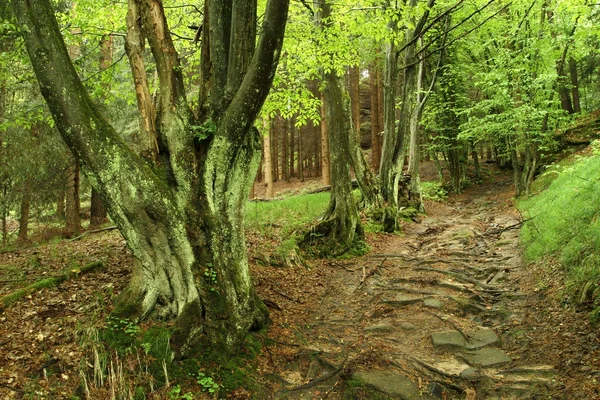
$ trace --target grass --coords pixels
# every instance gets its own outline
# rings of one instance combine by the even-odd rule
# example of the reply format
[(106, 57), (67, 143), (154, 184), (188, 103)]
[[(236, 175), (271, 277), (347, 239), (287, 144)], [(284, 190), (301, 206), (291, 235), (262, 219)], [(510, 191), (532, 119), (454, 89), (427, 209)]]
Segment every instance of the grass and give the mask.
[(293, 231), (303, 227), (317, 218), (324, 212), (329, 201), (330, 194), (327, 191), (322, 193), (308, 194), (288, 197), (280, 200), (276, 200), (265, 202), (248, 202), (246, 206), (246, 227), (260, 230), (274, 226), (286, 227), (286, 230)]
[[(324, 213), (328, 204), (330, 195), (327, 191), (322, 193), (307, 194), (288, 197), (283, 199), (264, 202), (248, 202), (246, 206), (245, 227), (250, 236), (260, 237), (258, 241), (260, 246), (269, 246), (268, 250), (253, 249), (259, 252), (272, 253), (271, 262), (278, 264), (285, 264), (297, 258), (297, 242), (300, 237), (314, 221)], [(272, 246), (276, 247), (274, 252)]]
[(520, 202), (519, 207), (523, 212), (525, 217), (530, 219), (524, 226), (521, 233), (525, 259), (529, 261), (534, 261), (549, 257), (555, 257), (560, 263), (567, 273), (567, 291), (574, 295), (577, 302), (588, 304), (594, 308), (592, 316), (600, 316), (600, 150), (597, 144), (594, 153), (588, 157), (575, 157), (565, 160), (558, 166), (549, 169), (536, 183), (534, 190), (537, 194)]

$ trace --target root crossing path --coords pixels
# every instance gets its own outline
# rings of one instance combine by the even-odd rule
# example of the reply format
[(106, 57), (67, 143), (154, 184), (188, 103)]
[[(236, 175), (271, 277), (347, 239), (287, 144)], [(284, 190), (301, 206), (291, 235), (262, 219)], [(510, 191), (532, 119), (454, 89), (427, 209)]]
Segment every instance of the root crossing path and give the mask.
[(524, 335), (521, 326), (526, 318), (527, 309), (526, 294), (520, 291), (518, 282), (526, 273), (519, 257), (518, 238), (521, 217), (512, 205), (509, 180), (500, 185), (480, 186), (443, 204), (429, 204), (429, 213), (420, 223), (407, 225), (404, 234), (392, 236), (368, 255), (349, 261), (331, 261), (336, 269), (306, 323), (293, 327), (295, 336), (302, 345), (295, 358), (279, 376), (282, 386), (274, 398), (305, 399), (538, 399), (561, 391), (561, 380), (555, 365), (542, 357), (534, 358), (522, 356), (525, 349), (530, 353), (531, 340)]

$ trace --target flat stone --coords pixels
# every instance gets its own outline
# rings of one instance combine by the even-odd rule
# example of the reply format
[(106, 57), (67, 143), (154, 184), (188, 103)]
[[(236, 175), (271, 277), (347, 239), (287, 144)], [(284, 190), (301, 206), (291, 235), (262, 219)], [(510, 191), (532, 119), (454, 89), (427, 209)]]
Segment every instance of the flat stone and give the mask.
[(493, 330), (488, 328), (486, 328), (473, 332), (468, 332), (467, 335), (470, 339), (467, 345), (467, 349), (476, 349), (493, 344), (496, 344), (498, 341), (498, 337)]
[(436, 299), (430, 298), (423, 300), (423, 302), (424, 306), (430, 308), (438, 309), (442, 309), (444, 305), (441, 301)]
[(432, 334), (432, 340), (435, 347), (465, 349), (472, 350), (481, 348), (498, 342), (498, 337), (491, 329), (486, 328), (472, 332), (467, 332), (466, 335), (469, 338), (468, 342), (460, 332), (455, 330), (435, 333)]
[(469, 367), (461, 372), (459, 376), (463, 379), (470, 381), (478, 381), (482, 376), (482, 375), (479, 369), (474, 367)]
[(386, 332), (394, 330), (394, 326), (390, 323), (385, 322), (383, 323), (377, 324), (365, 327), (364, 330), (368, 332)]
[(400, 324), (400, 328), (404, 330), (410, 331), (417, 330), (418, 328), (417, 326), (409, 322), (403, 322)]
[(448, 331), (435, 333), (431, 335), (434, 347), (451, 348), (466, 348), (467, 343), (464, 337), (460, 332), (456, 331)]
[(507, 363), (512, 361), (512, 359), (499, 349), (493, 348), (482, 348), (476, 350), (465, 353), (464, 357), (469, 364), (476, 365), (484, 367), (488, 367), (497, 365)]
[(362, 382), (366, 385), (371, 387), (395, 399), (410, 400), (419, 400), (423, 398), (419, 395), (419, 390), (415, 383), (405, 376), (392, 371), (367, 371), (363, 372), (357, 372), (353, 374), (353, 378)]
[(445, 375), (455, 377), (461, 377), (464, 372), (465, 371), (472, 368), (471, 366), (455, 359), (451, 359), (444, 361), (438, 362), (432, 365), (437, 369), (445, 374)]

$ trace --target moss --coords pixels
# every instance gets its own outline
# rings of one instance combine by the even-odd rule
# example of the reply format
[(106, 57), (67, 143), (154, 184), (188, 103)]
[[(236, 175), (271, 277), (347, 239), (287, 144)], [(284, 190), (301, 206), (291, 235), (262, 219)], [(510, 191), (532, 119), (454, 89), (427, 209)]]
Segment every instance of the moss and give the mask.
[(119, 318), (136, 319), (142, 315), (141, 301), (140, 301), (139, 297), (130, 286), (127, 286), (116, 299), (115, 306), (112, 312), (111, 311), (111, 315)]
[(176, 357), (180, 359), (193, 357), (203, 350), (204, 346), (200, 342), (203, 335), (201, 331), (204, 322), (204, 318), (202, 314), (202, 306), (199, 299), (194, 300), (186, 305), (177, 319), (176, 324), (176, 328), (172, 333), (170, 340), (171, 345)]

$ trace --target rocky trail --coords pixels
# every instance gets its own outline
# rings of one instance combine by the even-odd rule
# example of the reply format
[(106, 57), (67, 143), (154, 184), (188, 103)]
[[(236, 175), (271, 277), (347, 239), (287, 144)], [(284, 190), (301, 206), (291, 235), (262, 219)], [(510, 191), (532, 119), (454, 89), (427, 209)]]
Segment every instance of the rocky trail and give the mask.
[[(562, 363), (565, 357), (550, 357), (548, 347), (561, 347), (560, 343), (548, 342), (548, 333), (534, 338), (536, 327), (531, 325), (532, 300), (529, 293), (529, 273), (521, 263), (518, 246), (518, 235), (521, 219), (511, 200), (510, 179), (502, 184), (481, 186), (444, 204), (430, 204), (431, 211), (420, 223), (407, 225), (403, 235), (395, 237), (366, 256), (348, 261), (330, 262), (335, 271), (305, 323), (290, 327), (301, 348), (279, 374), (281, 387), (274, 398), (303, 399), (478, 399), (599, 398), (597, 377), (600, 364), (586, 368), (572, 380), (582, 379), (566, 390), (563, 374), (554, 363)], [(590, 345), (588, 356), (598, 357), (598, 337), (591, 329), (579, 333), (583, 343)], [(551, 317), (544, 322), (549, 330), (558, 329), (559, 322)], [(572, 349), (576, 355), (585, 352), (574, 341)]]

